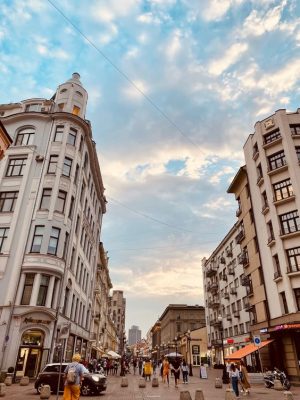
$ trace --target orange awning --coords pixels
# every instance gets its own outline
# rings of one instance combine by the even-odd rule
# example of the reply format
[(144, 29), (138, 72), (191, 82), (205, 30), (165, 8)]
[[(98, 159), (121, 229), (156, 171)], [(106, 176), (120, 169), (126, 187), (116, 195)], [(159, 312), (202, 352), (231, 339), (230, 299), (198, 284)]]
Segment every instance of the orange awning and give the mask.
[(258, 346), (257, 346), (252, 343), (240, 349), (226, 357), (224, 358), (227, 360), (239, 360), (269, 344), (274, 341), (272, 340), (268, 340), (261, 342), (262, 343)]

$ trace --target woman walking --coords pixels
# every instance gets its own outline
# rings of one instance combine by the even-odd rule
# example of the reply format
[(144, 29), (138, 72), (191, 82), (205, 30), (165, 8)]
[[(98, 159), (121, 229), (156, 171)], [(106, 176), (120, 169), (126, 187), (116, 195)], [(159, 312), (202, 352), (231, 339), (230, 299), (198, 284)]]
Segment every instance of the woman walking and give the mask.
[(184, 360), (181, 367), (183, 379), (183, 383), (186, 384), (188, 383), (188, 374), (189, 370), (185, 360)]
[(243, 389), (245, 392), (245, 394), (250, 394), (250, 390), (249, 390), (251, 386), (249, 382), (248, 372), (244, 362), (242, 359), (240, 362), (240, 378)]
[(230, 367), (229, 378), (230, 376), (231, 384), (232, 388), (236, 396), (236, 398), (239, 398), (239, 391), (238, 386), (239, 376), (239, 371), (235, 364), (233, 362)]
[(168, 387), (169, 385), (169, 374), (170, 366), (169, 362), (167, 358), (165, 358), (162, 364), (163, 372), (163, 382), (165, 383), (167, 379)]

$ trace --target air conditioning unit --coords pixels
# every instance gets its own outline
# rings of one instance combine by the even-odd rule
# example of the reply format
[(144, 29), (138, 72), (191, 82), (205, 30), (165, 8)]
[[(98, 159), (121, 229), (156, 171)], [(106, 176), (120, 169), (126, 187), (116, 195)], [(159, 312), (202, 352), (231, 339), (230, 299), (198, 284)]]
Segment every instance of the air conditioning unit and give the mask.
[(41, 155), (37, 155), (35, 158), (36, 161), (38, 162), (42, 162), (44, 159), (45, 158)]

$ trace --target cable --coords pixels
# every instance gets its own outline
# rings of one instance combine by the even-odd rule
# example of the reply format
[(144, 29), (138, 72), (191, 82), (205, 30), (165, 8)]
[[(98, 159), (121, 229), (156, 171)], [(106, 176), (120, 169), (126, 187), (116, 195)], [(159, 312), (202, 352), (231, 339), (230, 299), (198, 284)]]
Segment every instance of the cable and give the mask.
[(63, 12), (63, 11), (55, 5), (52, 0), (47, 0), (50, 5), (72, 26), (74, 30), (80, 34), (107, 62), (126, 80), (144, 97), (149, 104), (151, 104), (154, 109), (164, 118), (184, 137), (194, 146), (202, 151), (199, 145), (183, 132), (183, 131), (164, 111), (144, 92), (135, 84), (133, 80), (116, 65), (111, 59), (90, 40)]

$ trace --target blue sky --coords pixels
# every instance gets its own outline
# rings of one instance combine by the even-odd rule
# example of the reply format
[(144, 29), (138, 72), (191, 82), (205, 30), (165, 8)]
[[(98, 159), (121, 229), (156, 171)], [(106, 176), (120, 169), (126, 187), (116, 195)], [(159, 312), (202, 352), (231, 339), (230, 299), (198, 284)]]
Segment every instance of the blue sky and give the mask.
[[(103, 222), (102, 240), (109, 254), (111, 275), (115, 289), (123, 289), (127, 298), (127, 327), (135, 324), (141, 327), (144, 335), (169, 303), (203, 304), (200, 260), (214, 249), (235, 222), (236, 203), (231, 195), (226, 194), (227, 187), (243, 161), (242, 148), (255, 123), (282, 107), (294, 112), (299, 106), (300, 50), (300, 3), (296, 0), (88, 0), (50, 0), (97, 47), (98, 51), (46, 0), (2, 0), (0, 10), (0, 103), (8, 103), (32, 97), (51, 97), (57, 86), (77, 71), (89, 95), (87, 118), (91, 120), (108, 200), (108, 210)], [(153, 105), (111, 65), (113, 64), (153, 101)], [(112, 64), (105, 59), (101, 52), (111, 60)]]

